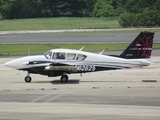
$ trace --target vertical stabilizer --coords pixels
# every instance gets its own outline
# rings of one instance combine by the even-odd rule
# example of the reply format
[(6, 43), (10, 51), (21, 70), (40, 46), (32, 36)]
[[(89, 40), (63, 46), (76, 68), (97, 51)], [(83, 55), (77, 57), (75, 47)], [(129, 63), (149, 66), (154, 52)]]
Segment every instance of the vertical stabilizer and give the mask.
[(150, 58), (152, 50), (153, 39), (154, 37), (154, 33), (150, 32), (141, 32), (135, 39), (126, 49), (120, 56), (121, 58), (132, 59), (148, 58)]

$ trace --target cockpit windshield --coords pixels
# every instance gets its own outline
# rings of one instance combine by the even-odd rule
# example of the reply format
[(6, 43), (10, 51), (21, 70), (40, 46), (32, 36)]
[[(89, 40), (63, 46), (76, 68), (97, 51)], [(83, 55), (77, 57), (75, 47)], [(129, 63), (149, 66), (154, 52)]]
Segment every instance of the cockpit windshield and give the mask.
[(44, 54), (44, 55), (47, 59), (51, 59), (52, 53), (53, 52), (49, 51)]

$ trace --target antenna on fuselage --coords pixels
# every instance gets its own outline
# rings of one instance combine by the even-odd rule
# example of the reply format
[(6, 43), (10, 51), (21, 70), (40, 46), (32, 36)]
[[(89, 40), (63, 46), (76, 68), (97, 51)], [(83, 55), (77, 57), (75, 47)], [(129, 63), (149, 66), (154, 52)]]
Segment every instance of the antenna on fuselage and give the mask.
[(100, 55), (106, 51), (107, 50), (109, 49), (107, 48), (105, 49), (99, 53)]
[(83, 46), (83, 47), (79, 49), (79, 51), (84, 50), (82, 49), (86, 46)]

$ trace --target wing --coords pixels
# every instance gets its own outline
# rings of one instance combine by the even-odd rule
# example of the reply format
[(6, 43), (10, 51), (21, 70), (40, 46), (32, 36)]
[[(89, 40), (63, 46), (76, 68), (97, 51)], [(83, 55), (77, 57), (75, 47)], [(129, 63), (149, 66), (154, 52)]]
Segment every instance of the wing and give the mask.
[(56, 71), (64, 71), (68, 73), (69, 72), (77, 72), (77, 67), (76, 69), (75, 65), (64, 63), (63, 62), (61, 63), (62, 62), (54, 63), (56, 62), (52, 63), (45, 67), (45, 71), (46, 70), (50, 71), (48, 70)]
[(30, 73), (36, 73), (44, 75), (51, 75), (54, 71), (54, 73), (56, 72), (63, 73), (61, 72), (70, 73), (76, 72), (78, 71), (76, 66), (75, 65), (74, 66), (75, 62), (68, 62), (62, 61), (58, 62), (46, 61), (28, 61), (30, 62), (25, 62), (22, 64), (26, 66), (27, 67), (21, 70), (25, 70), (29, 72)]
[(71, 61), (67, 60), (63, 61), (65, 60), (61, 61), (34, 61), (26, 62), (26, 64), (30, 66), (31, 67), (29, 67), (31, 71), (29, 72), (33, 73), (37, 73), (45, 75), (49, 75), (53, 73), (58, 73), (56, 74), (60, 73), (61, 74), (65, 72), (66, 73), (71, 73), (86, 72), (90, 72), (103, 70), (118, 69), (125, 67), (121, 65), (118, 65), (120, 64), (109, 62), (111, 63), (106, 62), (92, 61), (93, 62), (89, 61), (79, 61), (73, 60)]

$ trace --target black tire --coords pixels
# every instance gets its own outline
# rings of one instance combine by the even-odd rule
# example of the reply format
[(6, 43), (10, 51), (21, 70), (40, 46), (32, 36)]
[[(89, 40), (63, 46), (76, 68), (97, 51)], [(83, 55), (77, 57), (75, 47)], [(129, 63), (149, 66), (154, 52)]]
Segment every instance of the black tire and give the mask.
[(61, 80), (62, 83), (66, 83), (68, 80), (68, 76), (66, 75), (62, 75), (60, 80)]
[(30, 76), (26, 76), (25, 78), (25, 82), (28, 83), (30, 83), (32, 79)]

